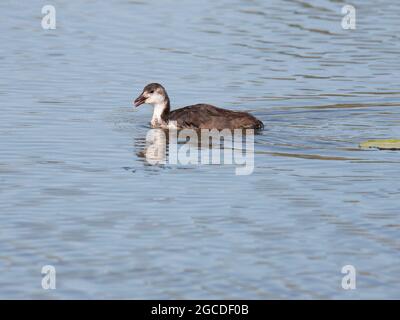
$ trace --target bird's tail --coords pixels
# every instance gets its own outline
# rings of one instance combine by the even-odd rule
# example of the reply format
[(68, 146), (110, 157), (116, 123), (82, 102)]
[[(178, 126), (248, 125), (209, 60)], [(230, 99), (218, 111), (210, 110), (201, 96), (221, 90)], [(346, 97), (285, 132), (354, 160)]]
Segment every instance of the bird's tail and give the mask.
[(254, 129), (257, 130), (262, 130), (264, 129), (264, 125), (263, 122), (257, 119), (256, 124), (255, 122)]

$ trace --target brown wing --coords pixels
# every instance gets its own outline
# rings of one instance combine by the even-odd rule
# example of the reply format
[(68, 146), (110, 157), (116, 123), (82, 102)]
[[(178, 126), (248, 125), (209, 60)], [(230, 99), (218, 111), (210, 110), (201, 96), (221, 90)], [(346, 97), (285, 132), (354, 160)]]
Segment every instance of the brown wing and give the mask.
[(221, 130), (226, 128), (230, 129), (241, 128), (263, 129), (263, 123), (250, 114), (243, 112), (238, 112), (215, 107), (207, 104), (198, 104), (171, 111), (168, 120), (177, 122), (178, 127), (183, 128), (217, 129)]

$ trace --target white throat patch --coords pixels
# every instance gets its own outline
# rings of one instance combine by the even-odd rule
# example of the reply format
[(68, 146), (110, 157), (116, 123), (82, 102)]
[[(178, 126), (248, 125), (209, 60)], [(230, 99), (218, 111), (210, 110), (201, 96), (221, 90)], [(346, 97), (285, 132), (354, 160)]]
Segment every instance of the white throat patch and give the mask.
[(152, 120), (151, 119), (151, 124), (153, 127), (157, 127), (162, 125), (164, 122), (161, 117), (162, 114), (166, 107), (166, 104), (155, 104), (154, 106)]

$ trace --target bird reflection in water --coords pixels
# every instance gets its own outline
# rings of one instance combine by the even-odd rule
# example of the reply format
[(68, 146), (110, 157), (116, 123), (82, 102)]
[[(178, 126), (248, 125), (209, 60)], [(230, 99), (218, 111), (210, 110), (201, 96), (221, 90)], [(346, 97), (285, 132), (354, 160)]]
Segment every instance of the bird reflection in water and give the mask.
[(140, 158), (144, 158), (148, 164), (153, 165), (188, 165), (209, 164), (240, 165), (236, 169), (236, 175), (247, 175), (252, 173), (254, 168), (254, 130), (248, 129), (245, 130), (241, 129), (232, 130), (228, 129), (220, 130), (214, 130), (203, 129), (199, 130), (191, 129), (175, 130), (171, 129), (169, 130), (157, 128), (148, 131), (145, 139), (136, 139), (136, 146), (141, 149), (137, 154)]

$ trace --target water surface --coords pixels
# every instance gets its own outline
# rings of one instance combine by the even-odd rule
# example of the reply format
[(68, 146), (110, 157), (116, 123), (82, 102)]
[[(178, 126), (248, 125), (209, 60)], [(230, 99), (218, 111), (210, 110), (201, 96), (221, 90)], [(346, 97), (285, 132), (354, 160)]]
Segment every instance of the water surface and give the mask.
[[(50, 1), (57, 9), (57, 30), (41, 29), (41, 1), (1, 1), (0, 45), (0, 298), (131, 298), (164, 299), (187, 298), (400, 298), (399, 276), (400, 222), (400, 153), (393, 151), (359, 150), (358, 143), (370, 139), (400, 138), (400, 23), (400, 3), (394, 0), (378, 1), (351, 1), (357, 10), (357, 30), (342, 30), (341, 25), (343, 1), (314, 0), (290, 1), (140, 1), (124, 0), (102, 1)], [(231, 109), (251, 111), (265, 123), (266, 129), (255, 138), (255, 170), (250, 176), (237, 176), (232, 166), (217, 165), (181, 166), (151, 166), (140, 155), (151, 115), (149, 105), (133, 110), (131, 103), (146, 83), (160, 81), (167, 89), (174, 108), (203, 101)], [(57, 269), (57, 290), (46, 291), (41, 288), (41, 267), (52, 264)], [(357, 269), (357, 290), (343, 291), (341, 268), (348, 263)]]

